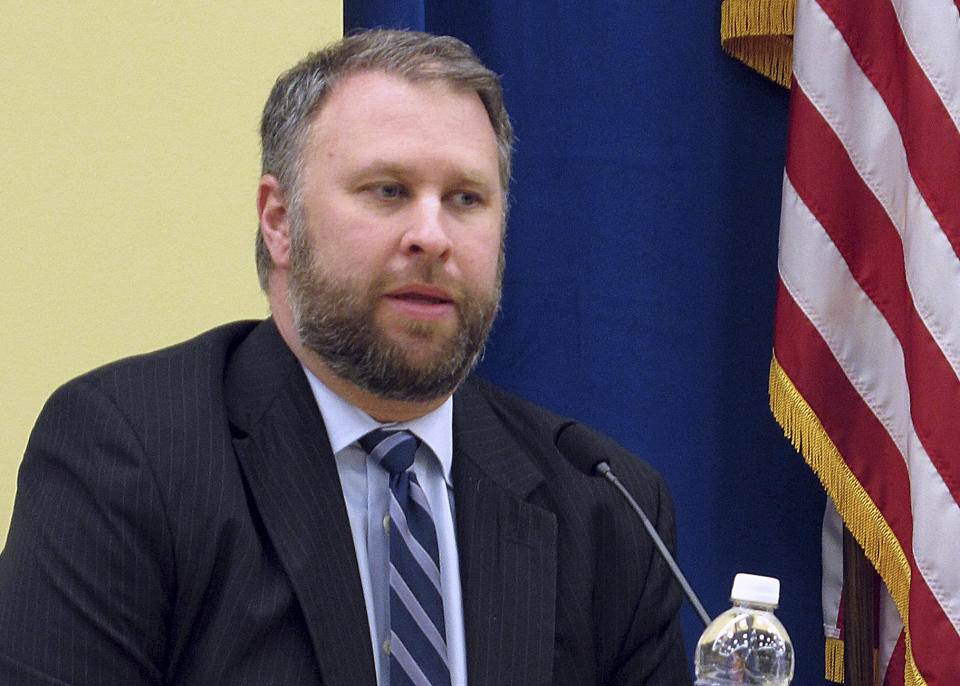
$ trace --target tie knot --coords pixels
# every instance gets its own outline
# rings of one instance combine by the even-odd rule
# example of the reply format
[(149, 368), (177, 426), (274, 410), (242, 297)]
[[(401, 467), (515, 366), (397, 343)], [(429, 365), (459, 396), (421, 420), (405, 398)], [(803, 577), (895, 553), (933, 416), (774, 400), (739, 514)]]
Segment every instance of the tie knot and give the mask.
[(414, 456), (420, 443), (419, 439), (408, 431), (389, 431), (381, 429), (376, 429), (359, 439), (361, 446), (370, 454), (371, 458), (378, 462), (391, 474), (401, 474), (410, 468), (414, 460)]

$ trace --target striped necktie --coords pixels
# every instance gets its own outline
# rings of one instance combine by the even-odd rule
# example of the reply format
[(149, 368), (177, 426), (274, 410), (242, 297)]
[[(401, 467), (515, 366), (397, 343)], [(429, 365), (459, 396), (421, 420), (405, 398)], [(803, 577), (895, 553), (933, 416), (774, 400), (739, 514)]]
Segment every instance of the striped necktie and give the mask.
[(360, 439), (360, 444), (389, 474), (391, 496), (389, 511), (391, 524), (389, 528), (390, 570), (390, 686), (450, 686), (450, 677), (447, 659), (445, 625), (440, 580), (439, 557), (436, 529), (429, 504), (411, 467), (420, 441), (408, 431), (386, 431), (377, 429)]

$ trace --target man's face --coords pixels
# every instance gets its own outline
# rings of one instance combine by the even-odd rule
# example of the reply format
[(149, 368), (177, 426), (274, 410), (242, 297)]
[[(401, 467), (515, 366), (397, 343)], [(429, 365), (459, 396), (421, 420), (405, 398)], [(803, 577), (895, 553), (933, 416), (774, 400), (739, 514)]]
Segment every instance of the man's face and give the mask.
[(360, 72), (337, 84), (307, 132), (302, 180), (302, 203), (290, 211), (291, 239), (290, 299), (300, 339), (337, 375), (378, 396), (400, 400), (433, 400), (452, 391), (477, 360), (499, 305), (503, 204), (495, 135), (483, 105), (475, 93), (455, 91), (440, 81), (414, 83), (380, 72)]

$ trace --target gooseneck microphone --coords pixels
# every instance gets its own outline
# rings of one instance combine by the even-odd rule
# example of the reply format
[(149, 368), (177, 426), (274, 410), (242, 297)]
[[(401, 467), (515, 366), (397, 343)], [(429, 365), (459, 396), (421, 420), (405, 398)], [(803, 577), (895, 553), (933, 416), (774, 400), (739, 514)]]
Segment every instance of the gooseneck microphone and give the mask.
[(647, 532), (705, 626), (709, 625), (711, 620), (703, 606), (660, 536), (642, 509), (612, 471), (607, 462), (594, 456), (599, 435), (585, 425), (575, 422), (563, 426), (556, 434), (555, 443), (561, 454), (577, 469), (590, 476), (602, 476), (614, 486), (627, 501), (638, 516)]

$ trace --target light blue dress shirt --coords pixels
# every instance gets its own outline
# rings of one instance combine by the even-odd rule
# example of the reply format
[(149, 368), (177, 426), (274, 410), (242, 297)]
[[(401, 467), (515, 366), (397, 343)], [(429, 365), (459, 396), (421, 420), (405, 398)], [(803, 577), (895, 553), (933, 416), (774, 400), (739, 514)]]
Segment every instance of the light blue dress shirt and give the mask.
[(453, 512), (453, 493), (450, 475), (452, 460), (452, 397), (432, 413), (408, 422), (381, 424), (334, 393), (304, 367), (305, 372), (321, 413), (335, 458), (353, 537), (370, 628), (378, 685), (389, 686), (389, 657), (386, 651), (389, 637), (389, 565), (388, 536), (385, 526), (389, 505), (388, 472), (371, 460), (356, 440), (376, 428), (407, 429), (423, 442), (416, 454), (413, 468), (429, 502), (437, 528), (448, 656), (452, 686), (466, 686), (466, 663), (462, 599)]

